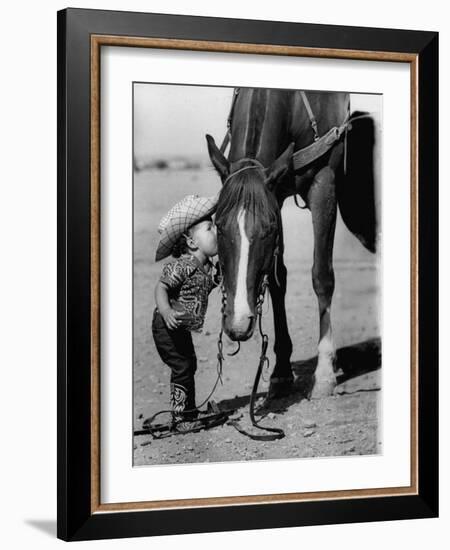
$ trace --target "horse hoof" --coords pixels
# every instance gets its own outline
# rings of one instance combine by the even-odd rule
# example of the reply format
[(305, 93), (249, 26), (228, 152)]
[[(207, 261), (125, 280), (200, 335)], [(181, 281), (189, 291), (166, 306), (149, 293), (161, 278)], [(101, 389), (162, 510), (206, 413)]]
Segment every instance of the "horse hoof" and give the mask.
[(286, 378), (279, 378), (271, 380), (267, 394), (265, 400), (265, 402), (275, 399), (284, 397), (292, 393), (294, 381), (293, 377), (288, 377)]
[(324, 381), (316, 382), (312, 390), (310, 397), (312, 399), (319, 399), (331, 396), (334, 394), (334, 390), (336, 386), (336, 382), (332, 380), (326, 380)]

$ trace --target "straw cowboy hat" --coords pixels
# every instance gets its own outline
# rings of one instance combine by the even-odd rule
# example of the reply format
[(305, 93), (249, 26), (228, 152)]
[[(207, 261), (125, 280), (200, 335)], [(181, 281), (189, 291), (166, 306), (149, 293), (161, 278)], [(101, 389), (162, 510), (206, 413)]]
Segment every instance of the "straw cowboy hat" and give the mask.
[(198, 222), (203, 218), (212, 215), (216, 208), (218, 196), (210, 197), (200, 197), (196, 195), (188, 195), (175, 205), (162, 219), (157, 230), (160, 234), (160, 240), (156, 252), (155, 261), (158, 261), (170, 255), (174, 245), (183, 233), (192, 225)]

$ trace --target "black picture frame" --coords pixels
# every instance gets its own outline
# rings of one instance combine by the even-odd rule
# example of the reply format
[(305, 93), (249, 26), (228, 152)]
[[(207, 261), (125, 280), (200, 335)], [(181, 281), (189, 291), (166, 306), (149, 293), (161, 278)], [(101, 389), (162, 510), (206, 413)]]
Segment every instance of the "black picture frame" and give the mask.
[[(58, 373), (58, 509), (57, 536), (65, 541), (267, 528), (436, 517), (438, 511), (438, 33), (432, 32), (186, 16), (77, 9), (58, 11)], [(362, 498), (320, 499), (310, 501), (127, 511), (99, 512), (93, 510), (92, 487), (97, 482), (92, 465), (92, 411), (91, 407), (92, 387), (91, 365), (93, 350), (91, 334), (92, 311), (91, 188), (91, 39), (92, 35), (153, 38), (284, 46), (357, 52), (394, 52), (413, 55), (417, 62), (417, 193), (418, 285), (417, 290), (418, 386), (418, 487), (417, 494)]]

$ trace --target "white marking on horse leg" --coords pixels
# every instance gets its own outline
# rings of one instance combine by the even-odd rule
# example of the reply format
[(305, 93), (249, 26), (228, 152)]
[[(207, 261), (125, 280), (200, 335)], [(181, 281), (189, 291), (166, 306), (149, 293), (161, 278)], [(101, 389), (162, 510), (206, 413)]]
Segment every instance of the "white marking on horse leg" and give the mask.
[[(332, 394), (333, 391), (336, 385), (336, 376), (334, 370), (334, 365), (336, 354), (334, 343), (332, 335), (331, 324), (328, 329), (319, 342), (318, 347), (318, 362), (315, 374), (315, 383), (312, 395), (312, 397), (323, 397)], [(329, 319), (330, 313), (330, 308), (327, 308), (325, 314)]]
[(333, 365), (335, 358), (335, 349), (330, 330), (319, 343), (318, 348), (318, 365), (316, 371), (316, 379), (318, 378), (322, 381), (335, 381)]
[(238, 213), (237, 220), (240, 237), (240, 248), (239, 255), (237, 279), (234, 306), (234, 319), (233, 326), (241, 328), (244, 330), (248, 327), (249, 319), (251, 312), (248, 302), (247, 283), (247, 279), (249, 252), (249, 241), (245, 231), (245, 222), (246, 212), (244, 208), (241, 208)]

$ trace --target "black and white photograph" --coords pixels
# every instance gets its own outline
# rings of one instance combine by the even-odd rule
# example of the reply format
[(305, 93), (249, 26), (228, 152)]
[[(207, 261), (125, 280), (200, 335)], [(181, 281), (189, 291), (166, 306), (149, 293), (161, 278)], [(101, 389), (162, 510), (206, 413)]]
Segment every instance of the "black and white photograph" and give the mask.
[(251, 2), (78, 0), (73, 6), (59, 0), (41, 2), (6, 3), (3, 11), (2, 104), (2, 345), (2, 546), (7, 549), (54, 550), (64, 542), (83, 542), (83, 549), (158, 550), (305, 549), (361, 550), (445, 548), (450, 537), (450, 401), (445, 393), (450, 384), (449, 318), (444, 304), (450, 303), (449, 217), (450, 191), (449, 135), (445, 121), (450, 119), (450, 36), (446, 4), (437, 0), (404, 4), (383, 0), (370, 4), (353, 0)]
[(381, 454), (383, 450), (382, 401), (382, 295), (381, 152), (383, 95), (337, 90), (309, 90), (211, 86), (133, 82), (133, 466), (313, 458)]

